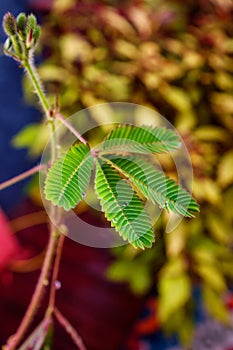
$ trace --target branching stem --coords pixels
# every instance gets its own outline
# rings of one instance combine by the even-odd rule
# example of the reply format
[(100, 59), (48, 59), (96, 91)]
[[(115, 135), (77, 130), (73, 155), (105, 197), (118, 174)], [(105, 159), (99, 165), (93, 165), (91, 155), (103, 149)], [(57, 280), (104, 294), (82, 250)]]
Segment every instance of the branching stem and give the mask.
[[(33, 319), (40, 304), (41, 299), (45, 288), (49, 282), (48, 280), (51, 267), (53, 263), (53, 258), (55, 254), (59, 236), (59, 234), (56, 228), (58, 214), (57, 207), (51, 206), (50, 215), (51, 215), (50, 234), (49, 242), (45, 258), (41, 272), (33, 295), (29, 305), (25, 314), (15, 334), (9, 338), (4, 350), (15, 350), (25, 334), (31, 323)], [(35, 89), (35, 93), (36, 93), (38, 97), (50, 126), (51, 142), (51, 163), (55, 160), (57, 156), (57, 140), (56, 135), (55, 120), (50, 118), (50, 112), (51, 108), (43, 91), (42, 85), (41, 83), (32, 59), (26, 59), (22, 63)]]
[(74, 328), (71, 324), (62, 314), (57, 308), (55, 308), (54, 313), (54, 314), (58, 321), (61, 325), (71, 337), (74, 343), (77, 347), (80, 350), (86, 350), (86, 348), (82, 340), (82, 339)]
[(49, 303), (47, 311), (47, 314), (50, 315), (53, 313), (55, 305), (55, 300), (57, 287), (56, 284), (58, 277), (59, 270), (61, 258), (62, 256), (62, 251), (65, 239), (65, 235), (63, 234), (61, 234), (59, 238), (58, 244), (57, 247), (55, 260), (53, 268), (53, 272), (51, 282), (51, 287), (50, 292)]
[(23, 173), (16, 176), (0, 184), (0, 191), (23, 180), (27, 178), (40, 171), (43, 167), (43, 166), (44, 165), (40, 164), (24, 172)]
[(71, 131), (82, 143), (87, 144), (87, 142), (81, 134), (66, 120), (60, 113), (56, 113), (55, 117), (58, 119)]
[(53, 261), (54, 253), (56, 250), (57, 244), (58, 232), (56, 231), (51, 232), (46, 254), (41, 272), (33, 295), (27, 310), (19, 327), (14, 335), (10, 337), (4, 350), (14, 350), (22, 339), (32, 321), (37, 309), (38, 309), (45, 288), (48, 284), (49, 273)]
[[(57, 280), (65, 235), (61, 234), (57, 228), (61, 223), (61, 213), (59, 209), (51, 204), (50, 207), (50, 235), (45, 257), (39, 278), (31, 300), (24, 316), (15, 334), (8, 339), (6, 346), (3, 347), (4, 350), (16, 350), (26, 333), (36, 313), (41, 301), (45, 287), (49, 284), (50, 271), (53, 265), (53, 272), (51, 282), (49, 303), (46, 316), (50, 317), (54, 314), (60, 323), (70, 335), (77, 347), (81, 350), (86, 350), (80, 337), (74, 329), (64, 317), (55, 307), (56, 286), (55, 282)], [(32, 83), (33, 87), (42, 107), (50, 131), (51, 153), (50, 162), (55, 161), (59, 154), (59, 142), (56, 130), (56, 120), (58, 119), (82, 142), (86, 144), (87, 142), (77, 130), (64, 119), (62, 115), (56, 112), (47, 99), (33, 60), (33, 51), (32, 47), (38, 38), (36, 34), (37, 27), (32, 23), (31, 25), (30, 34), (26, 33), (26, 41), (22, 35), (22, 42), (19, 47), (17, 42), (13, 41), (15, 52), (4, 51), (21, 63), (21, 66), (25, 68), (27, 74)], [(43, 165), (39, 165), (7, 181), (3, 182), (0, 186), (0, 190), (16, 183), (26, 178), (39, 171)], [(17, 28), (18, 32), (13, 35), (11, 31), (9, 35), (9, 23), (15, 22), (15, 28), (18, 25), (12, 14), (8, 14), (4, 19), (4, 26), (6, 34), (15, 40), (21, 39), (20, 34), (21, 29)], [(24, 49), (21, 51), (21, 44)]]

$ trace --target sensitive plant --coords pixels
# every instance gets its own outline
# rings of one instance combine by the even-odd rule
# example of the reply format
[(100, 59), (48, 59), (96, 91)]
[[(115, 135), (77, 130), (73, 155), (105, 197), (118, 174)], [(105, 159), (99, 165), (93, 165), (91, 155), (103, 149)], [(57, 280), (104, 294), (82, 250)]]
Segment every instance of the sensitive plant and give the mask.
[[(131, 102), (153, 108), (158, 111), (173, 123), (185, 142), (191, 156), (194, 173), (193, 192), (201, 206), (202, 210), (195, 220), (184, 219), (171, 236), (164, 233), (167, 219), (165, 210), (156, 225), (156, 242), (151, 249), (140, 252), (128, 246), (113, 250), (116, 258), (108, 270), (108, 277), (116, 281), (126, 282), (135, 293), (145, 295), (152, 288), (156, 289), (158, 301), (158, 308), (154, 310), (155, 317), (159, 316), (160, 325), (166, 332), (178, 334), (183, 343), (189, 342), (195, 326), (195, 311), (196, 303), (193, 297), (193, 288), (199, 287), (204, 308), (211, 316), (229, 325), (230, 319), (224, 301), (229, 288), (232, 284), (232, 246), (233, 238), (232, 223), (233, 218), (232, 203), (233, 187), (232, 116), (233, 112), (232, 103), (233, 80), (232, 75), (232, 3), (228, 1), (192, 0), (185, 3), (180, 0), (135, 1), (122, 3), (105, 1), (101, 3), (94, 1), (85, 6), (80, 2), (68, 3), (62, 0), (54, 0), (52, 8), (44, 22), (42, 39), (47, 58), (38, 68), (51, 93), (60, 92), (61, 109), (63, 114), (70, 115), (78, 109), (85, 108), (97, 103), (117, 101)], [(173, 179), (176, 175), (175, 165), (164, 161), (163, 166)], [(31, 92), (25, 83), (26, 96), (30, 102)], [(92, 114), (96, 121), (101, 120), (101, 116)], [(177, 288), (179, 284), (179, 293), (174, 294)]]
[[(65, 227), (62, 221), (59, 206), (70, 211), (85, 197), (89, 183), (91, 171), (95, 171), (95, 190), (106, 217), (122, 238), (130, 243), (136, 248), (150, 248), (155, 239), (153, 227), (145, 205), (146, 200), (178, 215), (193, 217), (193, 213), (200, 211), (198, 205), (191, 195), (149, 162), (147, 156), (156, 153), (170, 152), (179, 147), (179, 138), (172, 130), (147, 126), (118, 125), (104, 138), (99, 147), (91, 148), (86, 139), (66, 121), (60, 113), (58, 104), (51, 105), (44, 92), (43, 86), (34, 64), (33, 55), (40, 36), (40, 27), (37, 23), (36, 17), (32, 14), (28, 16), (21, 12), (16, 19), (11, 13), (7, 13), (3, 20), (3, 27), (8, 37), (4, 46), (5, 53), (17, 61), (26, 72), (32, 84), (40, 102), (44, 115), (44, 121), (50, 132), (51, 152), (49, 161), (47, 165), (48, 171), (45, 182), (45, 196), (50, 202), (49, 216), (51, 220), (50, 229), (50, 237), (41, 273), (29, 306), (15, 334), (10, 337), (3, 349), (10, 350), (16, 349), (23, 339), (29, 327), (36, 312), (52, 268), (49, 303), (43, 320), (24, 342), (19, 349), (37, 349), (42, 348), (48, 334), (53, 317), (57, 319), (70, 335), (78, 349), (84, 350), (85, 346), (77, 332), (69, 322), (55, 306), (56, 288), (56, 283), (64, 238), (64, 231)], [(56, 127), (59, 119), (78, 139), (64, 154), (60, 154)], [(45, 165), (40, 165), (0, 185), (1, 190), (39, 171)]]

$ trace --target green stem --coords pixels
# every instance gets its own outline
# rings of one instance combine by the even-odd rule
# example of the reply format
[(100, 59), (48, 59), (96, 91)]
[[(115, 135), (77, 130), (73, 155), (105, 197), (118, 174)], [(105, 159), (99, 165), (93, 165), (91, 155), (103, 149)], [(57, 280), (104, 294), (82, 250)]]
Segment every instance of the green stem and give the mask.
[(42, 106), (46, 116), (49, 121), (51, 119), (49, 114), (50, 110), (50, 106), (48, 101), (43, 91), (43, 88), (38, 75), (35, 67), (33, 63), (32, 64), (32, 60), (28, 59), (23, 62), (23, 66), (24, 66), (33, 85), (35, 89), (35, 93), (36, 93)]
[(36, 93), (42, 106), (44, 112), (48, 122), (49, 122), (50, 127), (51, 143), (51, 162), (53, 162), (57, 157), (57, 144), (58, 146), (57, 139), (55, 123), (55, 119), (50, 116), (50, 111), (51, 113), (52, 109), (49, 103), (43, 90), (43, 87), (36, 69), (31, 58), (23, 62), (24, 67), (34, 87)]
[(58, 141), (57, 137), (56, 130), (55, 120), (51, 120), (50, 122), (50, 126), (51, 130), (50, 129), (51, 137), (51, 162), (52, 162), (57, 158), (58, 154), (57, 149), (58, 151)]
[[(49, 122), (50, 131), (51, 149), (51, 164), (57, 158), (58, 142), (56, 133), (55, 120), (54, 118), (51, 118), (50, 113), (52, 109), (49, 103), (43, 90), (43, 87), (38, 74), (36, 68), (33, 63), (33, 58), (31, 57), (23, 62), (24, 67), (34, 87), (36, 93), (42, 106), (44, 112), (48, 122)], [(55, 207), (51, 206), (50, 213), (51, 218), (53, 222), (56, 222), (57, 213), (57, 209)]]

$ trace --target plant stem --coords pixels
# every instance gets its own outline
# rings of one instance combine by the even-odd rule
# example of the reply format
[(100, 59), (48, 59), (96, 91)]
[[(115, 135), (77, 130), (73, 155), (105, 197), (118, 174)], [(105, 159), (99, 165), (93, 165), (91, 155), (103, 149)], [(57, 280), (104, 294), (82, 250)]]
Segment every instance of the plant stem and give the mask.
[(48, 247), (46, 251), (46, 254), (42, 269), (33, 295), (27, 310), (20, 325), (19, 326), (16, 333), (10, 337), (5, 348), (7, 350), (14, 350), (22, 339), (30, 324), (31, 323), (36, 311), (39, 306), (45, 288), (48, 284), (48, 281), (50, 269), (53, 259), (56, 248), (59, 235), (57, 231), (53, 231), (50, 236)]
[[(52, 118), (50, 114), (52, 110), (52, 109), (49, 103), (43, 90), (43, 87), (36, 69), (33, 62), (33, 57), (30, 57), (23, 61), (23, 65), (35, 89), (35, 93), (36, 93), (42, 106), (44, 112), (50, 127), (51, 153), (51, 160), (50, 158), (51, 164), (57, 158), (58, 146), (58, 142), (56, 132), (55, 122), (56, 122), (54, 118)], [(51, 206), (50, 215), (52, 219), (53, 222), (56, 222), (56, 214), (57, 210), (55, 207)]]
[[(15, 350), (31, 323), (34, 316), (39, 305), (45, 288), (49, 284), (48, 280), (51, 266), (52, 266), (54, 254), (55, 254), (58, 240), (59, 234), (56, 228), (58, 214), (57, 212), (57, 208), (51, 205), (50, 216), (51, 214), (50, 235), (49, 242), (41, 272), (33, 295), (27, 310), (15, 334), (11, 337), (9, 339), (5, 348), (7, 350)], [(22, 63), (27, 72), (30, 79), (35, 89), (35, 93), (36, 93), (40, 101), (46, 117), (49, 122), (50, 127), (51, 141), (51, 163), (56, 159), (57, 151), (57, 143), (55, 125), (55, 120), (50, 117), (50, 105), (43, 91), (42, 86), (31, 56), (31, 58), (23, 61)]]
[(47, 314), (50, 315), (53, 313), (55, 305), (56, 289), (56, 282), (58, 278), (58, 276), (60, 264), (62, 253), (62, 251), (65, 239), (65, 235), (63, 234), (61, 234), (59, 238), (58, 244), (57, 247), (55, 260), (53, 268), (53, 272), (51, 282), (51, 286), (49, 299), (49, 303), (47, 311)]
[[(50, 116), (52, 109), (49, 103), (43, 90), (43, 87), (38, 74), (36, 68), (33, 63), (33, 58), (32, 56), (26, 59), (23, 64), (34, 87), (37, 95), (41, 104), (50, 127), (51, 153), (51, 160), (50, 158), (51, 164), (57, 158), (58, 148), (58, 141), (56, 133), (55, 119)], [(57, 223), (58, 225), (59, 215), (59, 209), (52, 205), (51, 204), (50, 211), (51, 222), (50, 227), (50, 232), (52, 233)]]
[(49, 113), (50, 111), (50, 107), (49, 102), (48, 102), (44, 92), (43, 93), (43, 88), (36, 70), (34, 64), (33, 65), (32, 60), (28, 59), (23, 62), (23, 66), (24, 66), (33, 85), (35, 89), (35, 91), (39, 99), (45, 113), (48, 120), (50, 119)]
[(24, 172), (23, 173), (16, 176), (0, 184), (0, 191), (6, 188), (23, 180), (27, 178), (41, 170), (43, 167), (44, 166), (40, 164), (40, 165), (35, 166), (32, 168)]
[[(56, 254), (54, 265), (50, 294), (49, 305), (47, 311), (50, 317), (53, 312), (60, 323), (71, 336), (76, 346), (81, 350), (86, 350), (81, 339), (76, 331), (59, 311), (54, 308), (56, 292), (56, 287), (55, 282), (57, 278), (58, 274), (64, 240), (65, 236), (56, 229), (56, 225), (60, 224), (60, 212), (58, 208), (52, 205), (50, 206), (50, 237), (45, 257), (40, 275), (33, 295), (26, 312), (15, 334), (9, 338), (7, 344), (4, 348), (6, 350), (15, 350), (27, 331), (35, 315), (41, 301), (45, 287), (49, 284), (49, 278), (50, 270), (54, 260), (54, 255)], [(33, 62), (33, 57), (32, 53), (29, 53), (30, 57), (27, 55), (23, 58), (21, 64), (25, 69), (33, 85), (42, 107), (50, 129), (51, 153), (51, 164), (58, 156), (59, 143), (56, 131), (56, 117), (82, 142), (86, 144), (87, 142), (78, 131), (73, 128), (60, 114), (56, 114), (48, 101), (44, 92), (43, 87), (36, 69)], [(5, 188), (27, 177), (40, 170), (41, 165), (11, 179), (0, 185), (0, 189)]]
[(86, 350), (86, 348), (82, 340), (82, 339), (74, 328), (71, 324), (62, 314), (57, 308), (55, 308), (54, 313), (54, 314), (58, 321), (61, 325), (71, 337), (74, 343), (77, 347), (80, 350)]
[(47, 121), (48, 121), (50, 126), (51, 144), (51, 162), (52, 162), (56, 159), (57, 151), (57, 142), (55, 124), (55, 120), (50, 115), (52, 109), (49, 103), (43, 90), (43, 87), (36, 69), (33, 62), (33, 57), (31, 57), (26, 60), (23, 61), (23, 65), (35, 89), (35, 93), (36, 93), (38, 97), (46, 117)]
[(55, 117), (58, 119), (71, 131), (82, 143), (87, 144), (87, 142), (79, 132), (59, 113), (56, 113)]

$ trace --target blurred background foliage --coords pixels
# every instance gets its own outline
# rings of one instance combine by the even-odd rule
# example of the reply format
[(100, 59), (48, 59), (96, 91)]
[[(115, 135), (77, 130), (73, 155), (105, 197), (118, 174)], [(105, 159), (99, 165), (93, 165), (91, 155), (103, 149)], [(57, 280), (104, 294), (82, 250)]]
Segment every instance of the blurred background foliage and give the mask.
[[(114, 250), (115, 259), (108, 272), (108, 277), (115, 280), (127, 282), (136, 294), (145, 294), (154, 287), (158, 293), (158, 319), (166, 332), (177, 332), (184, 343), (188, 342), (193, 330), (195, 304), (193, 298), (193, 288), (199, 285), (206, 310), (214, 317), (227, 324), (231, 321), (223, 301), (228, 289), (232, 286), (233, 274), (233, 234), (232, 230), (233, 164), (232, 136), (233, 126), (233, 4), (231, 0), (134, 0), (130, 1), (54, 0), (50, 11), (43, 19), (43, 34), (41, 44), (44, 60), (38, 69), (52, 100), (58, 95), (62, 114), (68, 116), (79, 110), (99, 103), (116, 101), (136, 103), (156, 110), (174, 125), (184, 140), (190, 154), (194, 173), (193, 193), (202, 210), (195, 220), (183, 220), (172, 234), (165, 234), (166, 215), (161, 217), (155, 228), (157, 241), (153, 248), (144, 252), (139, 252), (128, 246)], [(18, 147), (30, 147), (30, 155), (35, 156), (41, 153), (47, 138), (43, 125), (33, 123), (17, 135), (13, 142)], [(33, 98), (31, 90), (25, 80), (25, 97), (31, 102)], [(175, 176), (175, 168), (168, 164), (169, 174)]]

